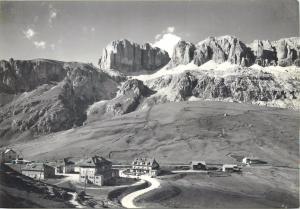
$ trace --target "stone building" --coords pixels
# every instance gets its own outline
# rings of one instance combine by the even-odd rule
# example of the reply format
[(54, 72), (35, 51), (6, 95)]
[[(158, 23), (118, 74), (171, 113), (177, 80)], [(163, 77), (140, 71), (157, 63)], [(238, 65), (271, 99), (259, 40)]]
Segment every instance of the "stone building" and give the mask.
[(135, 175), (144, 175), (146, 174), (152, 176), (157, 176), (159, 173), (159, 165), (155, 159), (154, 158), (148, 159), (150, 158), (136, 158), (132, 163), (132, 167), (130, 171)]
[(205, 170), (207, 169), (205, 161), (192, 161), (190, 167), (191, 170)]
[(65, 173), (63, 174), (74, 173), (75, 171), (75, 162), (67, 158), (64, 158), (64, 159), (57, 162), (56, 169), (57, 173)]
[(82, 183), (87, 183), (94, 184), (99, 186), (103, 186), (104, 185), (112, 179), (112, 163), (104, 158), (99, 156), (95, 156), (90, 158), (89, 158), (78, 163), (79, 168), (80, 166), (80, 170), (79, 181)]
[(16, 150), (15, 152), (12, 148), (9, 148), (5, 149), (5, 150), (1, 152), (1, 163), (10, 163), (17, 158), (17, 155)]
[(46, 164), (42, 163), (33, 163), (29, 164), (24, 167), (23, 167), (21, 171), (23, 175), (36, 179), (40, 180), (48, 178), (52, 178), (55, 177), (55, 168)]

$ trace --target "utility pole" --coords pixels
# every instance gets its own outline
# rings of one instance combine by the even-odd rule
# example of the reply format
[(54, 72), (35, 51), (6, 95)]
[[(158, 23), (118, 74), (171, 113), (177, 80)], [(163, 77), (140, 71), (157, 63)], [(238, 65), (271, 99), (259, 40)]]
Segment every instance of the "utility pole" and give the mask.
[(86, 189), (87, 179), (87, 172), (86, 170), (85, 176), (85, 180), (84, 193), (86, 193)]
[[(40, 170), (39, 180), (40, 182), (40, 180), (43, 168), (42, 167), (42, 170)], [(41, 166), (43, 167), (43, 165)]]

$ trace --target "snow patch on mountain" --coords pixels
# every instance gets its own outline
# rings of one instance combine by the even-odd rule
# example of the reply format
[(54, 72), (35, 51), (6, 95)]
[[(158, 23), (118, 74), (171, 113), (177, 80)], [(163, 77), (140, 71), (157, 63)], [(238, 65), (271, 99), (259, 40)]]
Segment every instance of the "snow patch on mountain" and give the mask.
[(186, 65), (180, 65), (174, 68), (170, 69), (166, 67), (161, 68), (160, 70), (153, 74), (147, 75), (143, 75), (135, 76), (131, 77), (139, 80), (144, 81), (155, 79), (164, 76), (169, 75), (173, 75), (182, 73), (186, 71), (201, 71), (205, 72), (205, 71), (217, 74), (221, 74), (228, 73), (226, 74), (233, 73), (240, 67), (238, 65), (229, 63), (230, 62), (226, 62), (219, 64), (216, 63), (212, 60), (209, 61), (200, 66), (196, 65), (192, 62)]
[(181, 39), (180, 37), (174, 34), (168, 33), (166, 34), (164, 34), (162, 38), (158, 41), (153, 44), (154, 47), (157, 47), (162, 49), (168, 52), (170, 58), (171, 56), (172, 58), (174, 48), (175, 46)]
[(169, 69), (165, 66), (153, 74), (135, 76), (131, 77), (145, 82), (154, 79), (164, 76), (170, 75), (174, 75), (182, 73), (188, 71), (197, 71), (206, 73), (209, 75), (213, 75), (219, 77), (231, 75), (234, 75), (242, 71), (250, 73), (256, 71), (260, 71), (270, 73), (277, 79), (282, 81), (282, 84), (286, 82), (290, 79), (297, 80), (297, 78), (300, 78), (300, 67), (294, 66), (285, 67), (277, 66), (273, 66), (263, 67), (255, 64), (247, 68), (239, 66), (239, 65), (226, 62), (219, 64), (211, 60), (198, 67), (192, 62), (186, 65), (180, 65), (176, 67)]

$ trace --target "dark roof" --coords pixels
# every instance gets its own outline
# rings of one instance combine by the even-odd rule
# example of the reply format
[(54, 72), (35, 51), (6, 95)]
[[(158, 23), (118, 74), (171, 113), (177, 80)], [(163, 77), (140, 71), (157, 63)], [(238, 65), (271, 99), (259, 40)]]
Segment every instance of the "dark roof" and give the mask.
[(158, 164), (154, 158), (135, 158), (133, 162), (131, 163), (133, 164), (148, 165), (154, 165), (152, 164), (156, 163)]
[(9, 152), (17, 153), (15, 152), (17, 151), (15, 151), (11, 148), (7, 148), (3, 151), (1, 151), (5, 154)]
[(68, 158), (63, 158), (65, 159), (62, 159), (50, 162), (46, 162), (46, 164), (50, 166), (57, 167), (69, 165), (73, 165), (76, 163)]
[(201, 164), (206, 165), (205, 161), (193, 161), (192, 160), (191, 165), (196, 165)]
[(91, 157), (87, 159), (85, 159), (79, 162), (78, 163), (77, 165), (81, 167), (96, 167), (104, 165), (111, 165), (112, 163), (103, 157), (96, 156), (92, 156), (94, 157)]
[(65, 165), (74, 165), (75, 163), (75, 162), (67, 158), (64, 158), (63, 160)]
[(22, 170), (33, 171), (43, 171), (47, 165), (43, 163), (33, 163), (31, 164), (27, 164), (24, 168), (23, 166)]

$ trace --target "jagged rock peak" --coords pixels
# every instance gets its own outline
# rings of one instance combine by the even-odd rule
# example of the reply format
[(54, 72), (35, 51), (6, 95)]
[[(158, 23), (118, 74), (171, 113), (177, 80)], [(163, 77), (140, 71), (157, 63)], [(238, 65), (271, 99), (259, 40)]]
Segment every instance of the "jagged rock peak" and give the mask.
[(202, 41), (197, 44), (194, 56), (194, 63), (199, 66), (210, 60), (214, 60), (217, 63), (221, 63), (227, 61), (233, 64), (245, 65), (245, 66), (252, 62), (252, 57), (249, 48), (241, 41), (237, 38), (233, 36), (225, 35), (227, 36), (213, 37), (209, 37)]
[(168, 53), (160, 48), (154, 47), (151, 44), (147, 43), (141, 45), (133, 42), (126, 39), (118, 40), (113, 41), (104, 48), (102, 55), (99, 61), (99, 65), (101, 69), (112, 69), (117, 70), (125, 74), (137, 73), (145, 71), (150, 72), (162, 67), (168, 63), (170, 59)]
[(181, 40), (174, 48), (174, 54), (169, 64), (169, 68), (175, 67), (181, 64), (187, 64), (187, 62), (192, 62), (199, 66), (210, 60), (212, 60), (217, 63), (229, 62), (233, 64), (237, 64), (243, 66), (249, 66), (255, 63), (262, 66), (276, 65), (283, 66), (289, 66), (293, 65), (300, 66), (300, 37), (284, 38), (277, 41), (261, 40), (254, 40), (251, 44), (247, 45), (234, 36), (226, 35), (227, 36), (214, 37), (210, 36), (204, 40), (199, 42), (195, 45)]
[(191, 62), (193, 60), (194, 56), (194, 52), (196, 48), (194, 44), (183, 40), (181, 40), (175, 45), (172, 58), (169, 64), (168, 68), (170, 68), (178, 66), (180, 64), (187, 64)]
[(284, 67), (293, 65), (300, 66), (300, 37), (292, 37), (290, 38), (283, 38), (279, 40), (275, 41), (263, 40), (254, 40), (249, 46), (253, 52), (255, 59), (255, 63), (262, 66), (274, 65), (278, 65)]
[(237, 37), (230, 35), (226, 35), (222, 36), (214, 37), (216, 36), (210, 36), (203, 40), (197, 43), (196, 45), (199, 45), (206, 44), (212, 41), (216, 42), (227, 41), (231, 42), (239, 40)]

